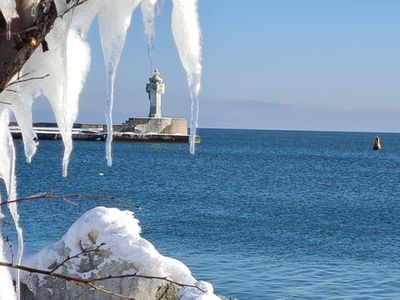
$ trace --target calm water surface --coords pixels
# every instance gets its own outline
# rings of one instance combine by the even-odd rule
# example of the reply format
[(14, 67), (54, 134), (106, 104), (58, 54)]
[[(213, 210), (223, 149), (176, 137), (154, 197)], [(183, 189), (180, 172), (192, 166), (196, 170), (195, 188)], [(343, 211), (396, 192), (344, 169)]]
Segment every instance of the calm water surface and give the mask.
[(400, 134), (380, 134), (384, 151), (376, 152), (371, 150), (375, 134), (367, 133), (346, 133), (230, 130), (199, 130), (203, 140), (194, 157), (188, 154), (188, 145), (124, 143), (113, 143), (114, 167), (106, 167), (103, 142), (75, 142), (68, 178), (61, 178), (62, 143), (54, 141), (42, 141), (31, 166), (24, 162), (22, 146), (17, 141), (18, 159), (19, 196), (40, 192), (96, 194), (116, 195), (126, 199), (130, 204), (88, 200), (76, 202), (80, 206), (66, 205), (55, 201), (27, 203), (20, 206), (27, 248), (38, 249), (60, 238), (76, 218), (89, 208), (99, 205), (113, 206), (134, 210), (141, 223), (144, 237), (151, 241), (161, 253), (181, 259), (190, 267), (196, 277), (213, 283), (217, 293), (242, 299), (400, 299)]

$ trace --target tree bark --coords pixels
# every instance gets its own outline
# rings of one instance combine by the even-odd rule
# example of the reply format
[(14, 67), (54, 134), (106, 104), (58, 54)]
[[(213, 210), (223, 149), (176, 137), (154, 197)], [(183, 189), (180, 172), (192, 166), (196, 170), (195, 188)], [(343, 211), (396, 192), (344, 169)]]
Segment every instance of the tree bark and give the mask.
[(7, 29), (5, 18), (0, 11), (0, 94), (7, 86), (7, 85), (14, 75), (16, 75), (35, 50), (42, 44), (42, 49), (37, 49), (37, 51), (46, 51), (47, 45), (45, 38), (47, 34), (51, 29), (57, 17), (57, 12), (53, 0), (49, 1), (42, 0), (37, 8), (36, 16), (32, 17), (32, 0), (16, 0), (16, 6), (19, 17), (12, 20), (11, 31), (11, 39), (7, 38)]

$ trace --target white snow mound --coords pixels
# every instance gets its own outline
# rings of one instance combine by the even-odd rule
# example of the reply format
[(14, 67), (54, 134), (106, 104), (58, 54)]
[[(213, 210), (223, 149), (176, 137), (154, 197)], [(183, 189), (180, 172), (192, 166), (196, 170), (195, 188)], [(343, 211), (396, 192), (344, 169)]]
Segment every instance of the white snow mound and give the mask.
[[(179, 298), (188, 300), (197, 299), (220, 299), (213, 294), (213, 288), (211, 284), (201, 281), (197, 282), (186, 265), (178, 260), (161, 255), (150, 242), (140, 236), (141, 230), (139, 222), (131, 211), (122, 211), (116, 208), (96, 207), (83, 214), (69, 229), (62, 239), (34, 254), (25, 257), (23, 264), (40, 269), (52, 269), (54, 265), (63, 261), (67, 255), (73, 256), (83, 250), (105, 243), (100, 249), (104, 250), (111, 255), (98, 267), (99, 271), (104, 266), (118, 262), (124, 262), (135, 265), (136, 273), (142, 275), (165, 277), (179, 283), (198, 286), (202, 289), (192, 288), (183, 288)], [(69, 261), (66, 265), (69, 274), (87, 278), (93, 275), (93, 271), (86, 273), (79, 272), (82, 257)], [(128, 269), (126, 273), (133, 273)], [(46, 281), (42, 277), (42, 284)], [(29, 278), (24, 278), (25, 283)]]

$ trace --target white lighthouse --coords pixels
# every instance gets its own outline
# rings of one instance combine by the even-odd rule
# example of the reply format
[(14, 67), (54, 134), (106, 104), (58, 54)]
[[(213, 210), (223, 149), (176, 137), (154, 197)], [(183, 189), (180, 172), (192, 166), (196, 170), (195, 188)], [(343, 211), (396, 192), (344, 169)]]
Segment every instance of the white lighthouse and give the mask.
[[(165, 92), (165, 84), (157, 69), (156, 68), (153, 75), (146, 84), (146, 90), (150, 104), (150, 111), (148, 117), (142, 117), (130, 118), (118, 127), (115, 131), (119, 131), (123, 135), (129, 136), (128, 139), (134, 140), (138, 137), (146, 141), (171, 142), (189, 142), (189, 137), (188, 133), (187, 122), (185, 118), (167, 117), (162, 115), (162, 96)], [(196, 143), (200, 143), (200, 137), (196, 135)]]
[(156, 69), (153, 76), (149, 79), (149, 83), (146, 84), (146, 91), (148, 94), (149, 99), (150, 103), (150, 108), (149, 117), (154, 118), (160, 118), (162, 117), (161, 110), (162, 94), (164, 94), (165, 90), (165, 85), (157, 69)]

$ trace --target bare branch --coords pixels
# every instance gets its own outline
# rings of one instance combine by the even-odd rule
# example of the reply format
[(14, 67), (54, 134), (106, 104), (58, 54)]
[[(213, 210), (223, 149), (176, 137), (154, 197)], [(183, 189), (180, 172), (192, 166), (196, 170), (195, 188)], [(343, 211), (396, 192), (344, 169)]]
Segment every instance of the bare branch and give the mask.
[(51, 271), (51, 273), (53, 273), (58, 269), (64, 265), (65, 265), (65, 263), (73, 259), (78, 258), (82, 255), (97, 252), (99, 252), (101, 247), (105, 245), (105, 243), (101, 243), (100, 245), (93, 249), (84, 249), (79, 253), (75, 255), (71, 256), (67, 256), (64, 260), (64, 261), (59, 264), (54, 268)]
[[(164, 291), (160, 296), (158, 299), (158, 300), (162, 300), (162, 299), (166, 294), (168, 291), (170, 287), (170, 285), (167, 285), (165, 290)], [(160, 285), (159, 290), (161, 287)]]
[(10, 241), (8, 236), (6, 236), (6, 240), (5, 241), (8, 245), (10, 249), (11, 255), (11, 261), (14, 262), (14, 254), (13, 247), (11, 243), (11, 241)]
[(165, 277), (143, 275), (139, 275), (135, 273), (126, 275), (108, 276), (95, 279), (84, 279), (70, 276), (58, 273), (54, 273), (53, 270), (49, 271), (33, 268), (21, 265), (15, 265), (11, 263), (5, 262), (0, 262), (0, 266), (16, 269), (30, 273), (46, 275), (49, 276), (62, 279), (66, 281), (74, 283), (82, 286), (86, 286), (100, 292), (117, 297), (123, 299), (136, 299), (131, 297), (116, 293), (105, 288), (95, 284), (95, 282), (108, 280), (111, 279), (136, 278), (142, 278), (152, 280), (160, 280), (168, 282), (180, 287), (190, 287), (195, 288), (205, 293), (202, 289), (194, 285), (185, 284), (174, 281)]
[(77, 0), (70, 8), (66, 9), (63, 13), (59, 15), (59, 17), (63, 18), (66, 14), (73, 10), (77, 7), (83, 4), (84, 4), (90, 0), (81, 0), (83, 1)]
[(88, 285), (89, 287), (94, 289), (95, 290), (112, 296), (117, 297), (124, 299), (128, 299), (135, 300), (135, 298), (133, 297), (131, 297), (120, 294), (115, 293), (104, 288), (100, 286), (95, 285), (90, 283), (88, 283)]
[[(6, 89), (11, 86), (17, 84), (25, 82), (34, 80), (38, 80), (43, 79), (49, 76), (50, 76), (50, 74), (46, 74), (46, 75), (35, 77), (33, 77), (25, 79), (18, 79), (12, 82), (8, 83), (5, 87)], [(22, 78), (21, 76), (20, 78)]]
[(135, 273), (131, 273), (133, 274), (117, 275), (109, 275), (109, 276), (92, 279), (89, 280), (89, 282), (95, 282), (108, 280), (113, 279), (133, 278), (133, 277), (137, 278), (152, 279), (156, 279), (168, 282), (180, 287), (190, 287), (195, 288), (201, 291), (201, 292), (205, 293), (205, 291), (198, 287), (194, 285), (180, 283), (170, 279), (166, 276), (164, 277), (158, 276), (142, 275)]
[[(11, 31), (10, 34), (13, 35), (17, 35), (35, 30), (41, 29), (45, 22), (41, 22), (41, 23), (36, 24), (27, 28), (23, 30), (15, 31)], [(67, 14), (72, 11), (77, 7), (89, 1), (90, 0), (77, 0), (74, 4), (63, 12), (58, 17), (62, 18)], [(0, 35), (4, 35), (5, 36), (9, 34), (7, 31), (3, 31), (5, 32), (0, 32)]]
[(4, 221), (1, 217), (0, 219), (0, 223), (4, 225), (10, 225), (10, 223), (6, 221)]
[(120, 294), (107, 290), (102, 287), (93, 284), (89, 281), (81, 278), (77, 278), (65, 275), (58, 273), (51, 273), (51, 271), (42, 270), (21, 265), (15, 265), (11, 263), (5, 262), (1, 262), (0, 260), (0, 266), (6, 267), (23, 271), (30, 273), (40, 274), (62, 279), (82, 286), (87, 286), (96, 290), (104, 293), (110, 295), (123, 299), (134, 299), (134, 298)]
[(53, 200), (59, 200), (69, 202), (68, 200), (82, 199), (99, 200), (109, 200), (133, 207), (137, 208), (139, 206), (134, 205), (115, 196), (91, 195), (93, 194), (77, 194), (57, 195), (53, 195), (48, 192), (44, 192), (46, 193), (41, 193), (13, 200), (6, 201), (0, 203), (0, 207), (4, 205), (15, 203), (34, 201), (42, 200), (46, 199)]
[(33, 71), (34, 70), (30, 71), (22, 75), (20, 75), (20, 70), (18, 73), (17, 78), (18, 80), (25, 77), (29, 75), (33, 72)]
[[(58, 16), (56, 7), (54, 1), (46, 1), (46, 6), (39, 4), (36, 16), (33, 18), (29, 12), (29, 7), (25, 10), (23, 10), (22, 6), (19, 8), (20, 18), (13, 19), (13, 27), (15, 32), (12, 32), (11, 39), (6, 38), (7, 33), (4, 22), (0, 26), (0, 65), (2, 66), (0, 69), (0, 92), (4, 91), (7, 83), (19, 73), (25, 63), (33, 53), (37, 47), (39, 47), (45, 39), (45, 37), (53, 27), (54, 23)], [(46, 0), (39, 0), (39, 3), (43, 3)], [(25, 0), (17, 0), (20, 2)]]

